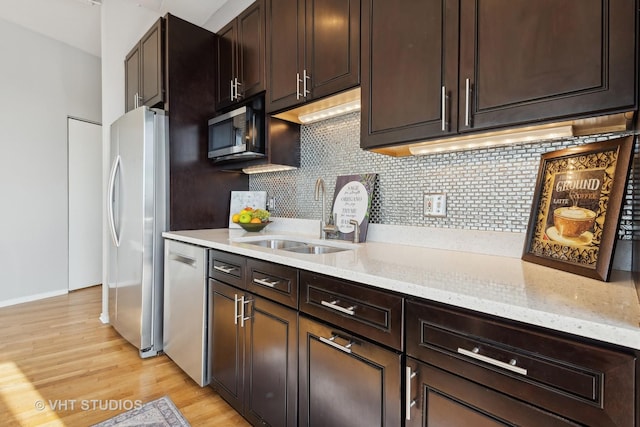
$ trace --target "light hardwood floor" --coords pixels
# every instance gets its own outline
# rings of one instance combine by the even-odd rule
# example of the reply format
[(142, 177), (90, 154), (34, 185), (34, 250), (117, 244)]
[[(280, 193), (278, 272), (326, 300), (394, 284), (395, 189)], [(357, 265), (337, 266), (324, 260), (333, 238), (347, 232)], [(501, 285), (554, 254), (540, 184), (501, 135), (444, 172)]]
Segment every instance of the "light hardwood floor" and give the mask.
[(101, 286), (95, 286), (65, 295), (17, 305), (0, 309), (0, 426), (87, 426), (107, 419), (130, 408), (137, 401), (145, 402), (168, 395), (192, 426), (247, 426), (250, 425), (209, 387), (201, 388), (185, 374), (165, 355), (144, 359), (139, 358), (138, 351), (109, 326), (98, 321), (101, 308)]

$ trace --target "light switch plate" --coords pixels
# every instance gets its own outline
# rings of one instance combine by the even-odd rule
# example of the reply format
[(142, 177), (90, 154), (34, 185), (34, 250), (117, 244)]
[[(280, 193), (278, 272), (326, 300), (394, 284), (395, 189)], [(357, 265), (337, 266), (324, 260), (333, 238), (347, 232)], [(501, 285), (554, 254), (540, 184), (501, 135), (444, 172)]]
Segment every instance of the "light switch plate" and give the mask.
[(446, 217), (446, 193), (426, 193), (425, 191), (423, 204), (424, 210), (424, 216)]

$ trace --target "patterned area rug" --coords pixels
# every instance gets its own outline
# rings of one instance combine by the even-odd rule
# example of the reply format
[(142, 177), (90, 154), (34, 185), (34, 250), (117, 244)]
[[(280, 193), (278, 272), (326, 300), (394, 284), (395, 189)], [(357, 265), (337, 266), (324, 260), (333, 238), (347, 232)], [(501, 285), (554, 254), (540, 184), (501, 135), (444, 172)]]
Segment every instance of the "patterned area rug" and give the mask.
[(166, 427), (190, 427), (190, 425), (184, 418), (169, 397), (164, 396), (156, 400), (146, 403), (139, 408), (130, 410), (93, 426), (94, 427), (138, 427), (143, 426)]

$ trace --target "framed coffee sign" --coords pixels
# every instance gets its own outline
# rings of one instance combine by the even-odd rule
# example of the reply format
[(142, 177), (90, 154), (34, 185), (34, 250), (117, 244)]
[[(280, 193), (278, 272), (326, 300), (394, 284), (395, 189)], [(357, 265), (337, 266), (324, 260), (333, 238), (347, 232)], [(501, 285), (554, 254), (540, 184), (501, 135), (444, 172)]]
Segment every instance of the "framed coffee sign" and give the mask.
[(634, 136), (621, 138), (564, 149), (542, 155), (522, 259), (528, 261), (605, 281), (609, 278), (620, 216), (633, 149)]

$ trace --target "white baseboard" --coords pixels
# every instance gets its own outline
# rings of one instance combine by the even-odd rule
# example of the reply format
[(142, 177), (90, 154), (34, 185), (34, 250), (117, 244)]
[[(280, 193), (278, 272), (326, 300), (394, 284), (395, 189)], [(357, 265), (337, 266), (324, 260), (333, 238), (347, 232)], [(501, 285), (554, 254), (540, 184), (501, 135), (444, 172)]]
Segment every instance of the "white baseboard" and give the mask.
[(56, 296), (64, 295), (68, 293), (67, 289), (60, 290), (44, 293), (17, 298), (7, 300), (3, 301), (0, 301), (0, 308), (24, 303), (39, 300)]

